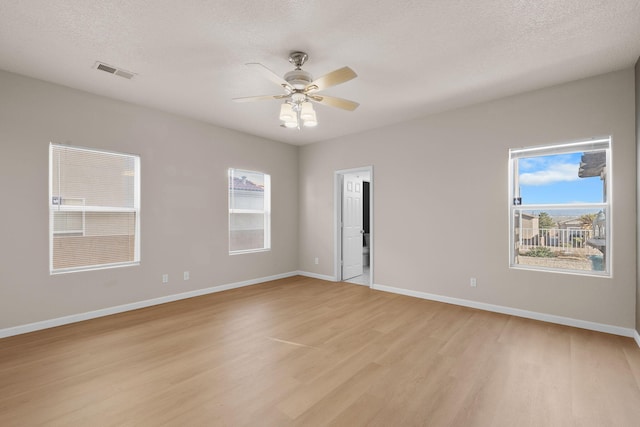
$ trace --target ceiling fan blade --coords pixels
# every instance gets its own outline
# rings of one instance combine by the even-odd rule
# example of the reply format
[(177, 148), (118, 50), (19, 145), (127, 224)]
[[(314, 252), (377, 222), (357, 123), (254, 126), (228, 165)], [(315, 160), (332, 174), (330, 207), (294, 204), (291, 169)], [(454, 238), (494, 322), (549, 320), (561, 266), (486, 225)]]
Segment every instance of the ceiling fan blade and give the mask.
[(263, 65), (259, 63), (247, 63), (245, 65), (256, 70), (261, 73), (267, 78), (278, 85), (286, 89), (288, 88), (292, 91), (293, 89), (290, 84), (281, 77), (276, 74), (271, 70)]
[(233, 98), (232, 100), (236, 102), (248, 102), (264, 100), (275, 99), (281, 99), (286, 98), (290, 95), (286, 95), (282, 94), (284, 95), (271, 95), (255, 96), (247, 97)]
[(344, 67), (333, 71), (323, 76), (316, 79), (307, 86), (306, 91), (319, 91), (348, 81), (358, 76), (350, 67)]
[(312, 100), (321, 104), (328, 105), (334, 107), (340, 108), (345, 110), (352, 111), (356, 109), (360, 104), (356, 102), (340, 98), (329, 96), (312, 94), (308, 94), (308, 97)]

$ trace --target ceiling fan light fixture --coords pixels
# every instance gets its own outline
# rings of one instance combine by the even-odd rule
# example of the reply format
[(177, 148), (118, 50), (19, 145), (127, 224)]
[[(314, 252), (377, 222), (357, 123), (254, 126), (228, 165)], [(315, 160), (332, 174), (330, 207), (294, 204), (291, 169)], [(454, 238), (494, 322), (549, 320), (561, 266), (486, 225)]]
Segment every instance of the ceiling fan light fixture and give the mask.
[(297, 128), (298, 126), (298, 122), (296, 121), (285, 121), (284, 126), (287, 128)]
[(314, 127), (318, 124), (316, 115), (315, 111), (311, 108), (311, 114), (310, 114), (306, 117), (307, 118), (303, 117), (303, 123), (305, 127)]
[(279, 117), (281, 121), (287, 122), (291, 122), (295, 120), (295, 114), (291, 105), (291, 104), (285, 102), (281, 105)]
[(307, 120), (315, 119), (315, 112), (313, 108), (312, 103), (308, 101), (301, 103), (301, 111), (300, 115), (302, 119), (306, 121)]

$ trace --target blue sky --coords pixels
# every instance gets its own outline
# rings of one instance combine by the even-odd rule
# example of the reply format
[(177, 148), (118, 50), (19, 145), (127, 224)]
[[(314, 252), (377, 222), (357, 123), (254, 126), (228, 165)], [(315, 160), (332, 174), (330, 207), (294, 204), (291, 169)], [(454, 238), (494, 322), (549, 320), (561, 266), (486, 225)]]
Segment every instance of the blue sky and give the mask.
[(523, 205), (534, 204), (583, 203), (603, 202), (603, 182), (600, 177), (578, 178), (578, 171), (582, 153), (567, 154), (522, 158), (518, 160), (520, 193)]

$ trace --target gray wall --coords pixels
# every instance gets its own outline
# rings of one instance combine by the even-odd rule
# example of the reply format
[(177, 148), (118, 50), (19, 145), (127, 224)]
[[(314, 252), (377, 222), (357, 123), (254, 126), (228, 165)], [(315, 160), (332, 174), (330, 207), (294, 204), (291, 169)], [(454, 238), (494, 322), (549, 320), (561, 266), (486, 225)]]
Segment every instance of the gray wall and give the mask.
[[(299, 148), (208, 125), (203, 123), (0, 71), (0, 189), (5, 203), (0, 222), (0, 329), (210, 287), (299, 270), (333, 276), (333, 176), (335, 170), (374, 165), (374, 189), (375, 283), (406, 289), (630, 328), (636, 325), (636, 149), (633, 68), (624, 70)], [(508, 225), (507, 162), (509, 148), (568, 141), (604, 135), (613, 136), (613, 278), (601, 278), (508, 269)], [(50, 276), (48, 270), (48, 145), (50, 141), (139, 154), (142, 160), (142, 261), (141, 266)], [(273, 175), (273, 251), (230, 257), (227, 250), (227, 167), (264, 171)], [(478, 277), (478, 288), (469, 288), (470, 276)], [(183, 270), (191, 271), (191, 281), (181, 281)], [(170, 274), (169, 285), (161, 285), (161, 274)]]
[[(302, 147), (300, 153), (300, 270), (333, 276), (334, 171), (369, 165), (373, 166), (374, 225), (374, 283), (398, 288), (629, 328), (635, 326), (636, 276), (636, 160), (633, 68), (624, 70), (378, 129), (368, 132)], [(508, 269), (508, 148), (564, 142), (606, 135), (612, 135), (613, 193), (612, 221), (614, 229), (612, 252), (612, 278), (604, 278)], [(478, 288), (470, 288), (468, 279), (477, 277)], [(321, 259), (319, 266), (313, 263), (315, 256)]]
[[(297, 271), (298, 172), (296, 147), (216, 127), (195, 121), (0, 71), (0, 192), (4, 201), (0, 224), (0, 329), (216, 286)], [(141, 266), (49, 276), (48, 268), (48, 146), (50, 141), (141, 155)], [(272, 250), (268, 252), (228, 256), (227, 171), (229, 167), (262, 171), (272, 175)], [(160, 283), (163, 272), (170, 275), (167, 286)], [(182, 281), (182, 272), (190, 270), (190, 281)]]

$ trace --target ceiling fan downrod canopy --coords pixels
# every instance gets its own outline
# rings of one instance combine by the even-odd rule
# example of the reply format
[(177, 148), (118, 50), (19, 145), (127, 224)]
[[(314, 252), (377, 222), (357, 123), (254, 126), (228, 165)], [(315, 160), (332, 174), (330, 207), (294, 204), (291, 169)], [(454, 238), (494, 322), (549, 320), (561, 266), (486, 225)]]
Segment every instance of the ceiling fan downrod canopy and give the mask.
[(289, 58), (289, 62), (295, 66), (298, 71), (305, 64), (308, 59), (308, 57), (307, 53), (299, 51), (294, 51), (290, 53)]

